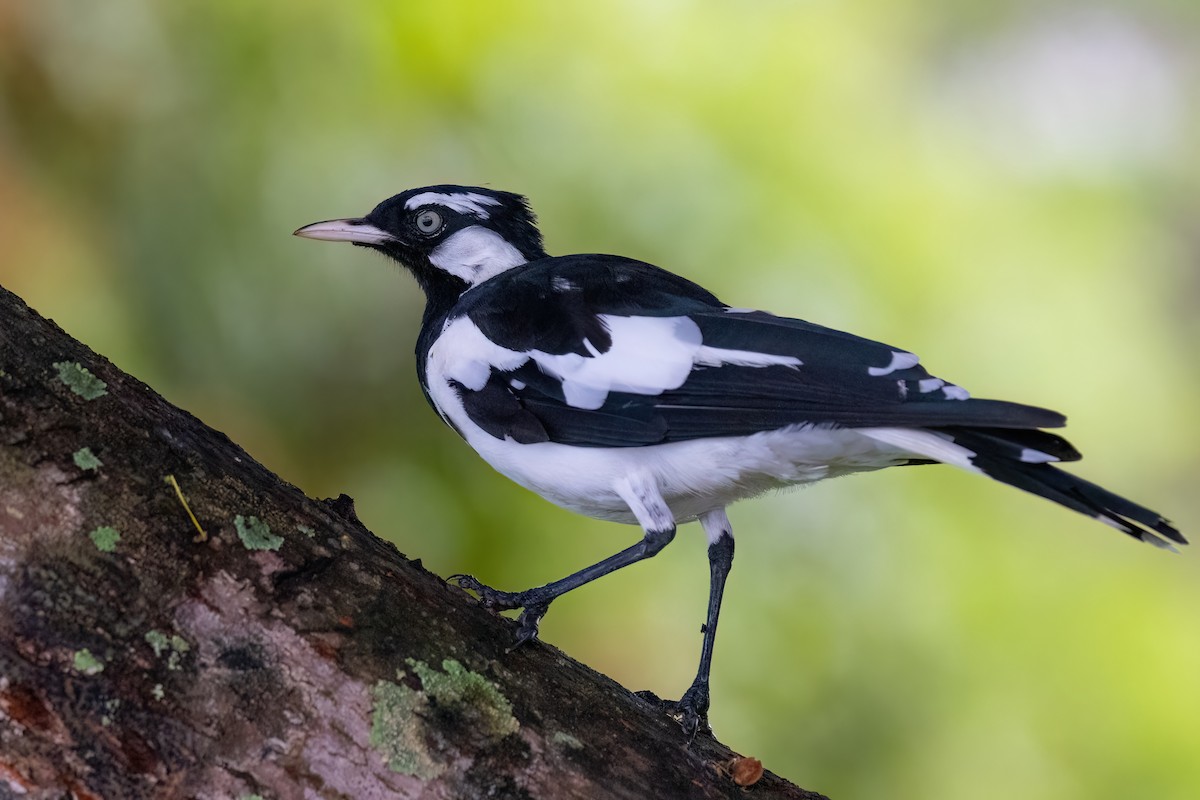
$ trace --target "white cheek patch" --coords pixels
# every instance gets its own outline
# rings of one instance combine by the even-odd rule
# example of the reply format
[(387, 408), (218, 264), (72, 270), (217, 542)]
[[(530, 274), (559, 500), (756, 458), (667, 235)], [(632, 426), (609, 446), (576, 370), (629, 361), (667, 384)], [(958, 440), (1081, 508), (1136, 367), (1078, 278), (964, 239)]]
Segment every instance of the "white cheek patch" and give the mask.
[(487, 219), (491, 216), (486, 207), (500, 205), (500, 201), (495, 198), (473, 192), (451, 193), (423, 192), (408, 199), (405, 203), (405, 208), (411, 210), (426, 205), (440, 205), (459, 213), (470, 213), (482, 219)]
[(433, 266), (462, 279), (469, 285), (473, 286), (516, 266), (526, 263), (526, 259), (515, 247), (494, 231), (478, 226), (470, 226), (452, 234), (430, 253), (429, 260)]

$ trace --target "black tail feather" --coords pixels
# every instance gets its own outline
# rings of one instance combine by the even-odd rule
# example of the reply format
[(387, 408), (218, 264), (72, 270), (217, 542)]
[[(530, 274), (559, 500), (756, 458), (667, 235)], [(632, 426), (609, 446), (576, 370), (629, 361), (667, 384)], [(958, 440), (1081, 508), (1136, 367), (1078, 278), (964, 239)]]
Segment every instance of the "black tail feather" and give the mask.
[[(1081, 458), (1080, 453), (1064, 438), (1056, 434), (1036, 429), (1014, 429), (975, 427), (966, 428), (949, 427), (938, 429), (953, 436), (955, 442), (961, 444), (974, 452), (998, 457), (1002, 456), (1019, 461), (1042, 460), (1075, 461)], [(1037, 454), (1043, 454), (1052, 458), (1038, 459)]]
[(1187, 544), (1186, 538), (1159, 514), (1083, 479), (1062, 471), (1047, 463), (1027, 463), (991, 453), (985, 450), (972, 459), (974, 465), (994, 479), (1053, 501), (1066, 507), (1097, 519), (1132, 537), (1161, 548), (1175, 550), (1170, 543)]

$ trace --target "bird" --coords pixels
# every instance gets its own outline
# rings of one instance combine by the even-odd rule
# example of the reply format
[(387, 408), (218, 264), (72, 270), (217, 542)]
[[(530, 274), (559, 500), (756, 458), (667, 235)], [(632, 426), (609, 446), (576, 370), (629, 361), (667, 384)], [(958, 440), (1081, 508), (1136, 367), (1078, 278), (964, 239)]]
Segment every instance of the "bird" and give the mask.
[(300, 227), (295, 236), (354, 244), (381, 252), (408, 270), (427, 297), (415, 348), (419, 383), (432, 409), (496, 471), (560, 507), (598, 519), (641, 526), (642, 538), (619, 552), (561, 579), (525, 591), (500, 591), (466, 574), (449, 578), (495, 611), (518, 609), (515, 646), (538, 638), (539, 623), (553, 601), (575, 588), (659, 553), (674, 539), (678, 525), (698, 520), (707, 538), (710, 584), (699, 663), (694, 681), (668, 709), (689, 736), (708, 727), (711, 664), (723, 594), (734, 556), (734, 536), (726, 511), (729, 504), (773, 490), (891, 466), (947, 464), (1038, 495), (1149, 544), (1172, 550), (1188, 541), (1164, 516), (1055, 466), (1081, 457), (1066, 439), (1045, 429), (1065, 426), (1065, 416), (1049, 409), (1000, 400), (972, 398), (964, 388), (930, 374), (910, 351), (791, 317), (729, 305), (685, 277), (631, 258), (600, 254), (548, 255), (530, 203), (523, 195), (481, 187), (438, 185), (411, 189), (384, 200), (363, 217), (328, 220)]

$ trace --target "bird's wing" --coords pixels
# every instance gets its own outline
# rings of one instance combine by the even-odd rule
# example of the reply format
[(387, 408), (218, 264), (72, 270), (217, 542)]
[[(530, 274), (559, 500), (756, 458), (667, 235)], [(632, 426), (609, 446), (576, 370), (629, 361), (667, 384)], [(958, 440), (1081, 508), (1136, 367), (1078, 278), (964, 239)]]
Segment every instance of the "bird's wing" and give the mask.
[(968, 399), (965, 390), (930, 375), (909, 352), (796, 319), (726, 307), (700, 287), (655, 267), (614, 257), (575, 256), (545, 260), (472, 290), (444, 328), (438, 344), (444, 377), (453, 382), (467, 413), (485, 432), (521, 442), (550, 441), (580, 446), (640, 446), (710, 437), (746, 435), (792, 425), (1032, 428), (1061, 426), (1065, 418), (1049, 410), (999, 401)]

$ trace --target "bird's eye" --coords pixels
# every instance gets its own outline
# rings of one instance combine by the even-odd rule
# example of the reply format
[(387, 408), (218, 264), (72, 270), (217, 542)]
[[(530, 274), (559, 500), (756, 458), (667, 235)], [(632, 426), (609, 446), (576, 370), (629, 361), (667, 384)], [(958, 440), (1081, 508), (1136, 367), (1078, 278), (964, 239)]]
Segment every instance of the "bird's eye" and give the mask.
[(416, 218), (416, 226), (421, 233), (429, 235), (436, 233), (443, 227), (443, 221), (441, 215), (432, 210), (423, 210)]

